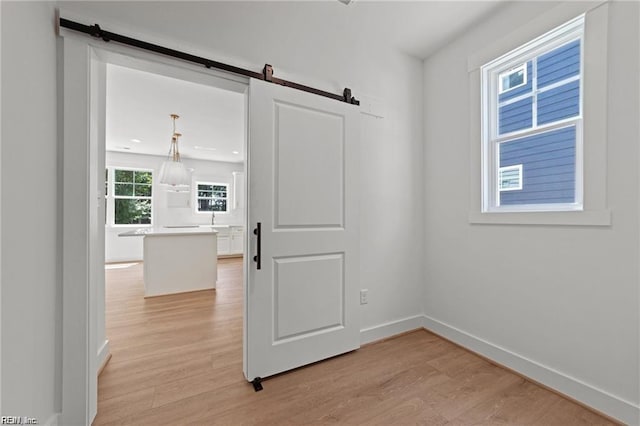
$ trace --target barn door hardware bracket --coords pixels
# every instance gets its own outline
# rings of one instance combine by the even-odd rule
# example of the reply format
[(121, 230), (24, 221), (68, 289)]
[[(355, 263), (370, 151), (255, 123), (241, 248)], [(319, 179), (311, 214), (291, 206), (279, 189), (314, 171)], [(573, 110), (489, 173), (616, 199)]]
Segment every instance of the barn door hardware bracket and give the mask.
[(351, 89), (347, 88), (345, 88), (343, 92), (343, 101), (347, 103), (355, 105), (359, 105), (360, 103), (356, 98), (352, 96), (352, 94)]
[(273, 82), (273, 68), (271, 65), (267, 64), (266, 63), (263, 69), (263, 76), (265, 81)]
[(108, 42), (110, 41), (109, 37), (106, 34), (100, 27), (98, 24), (89, 27), (91, 31), (91, 36), (95, 38), (101, 38), (103, 41)]
[(275, 77), (273, 67), (269, 64), (265, 64), (262, 73), (262, 80), (276, 84), (307, 92), (313, 94), (329, 98), (354, 105), (360, 105), (360, 102), (354, 97), (352, 95), (351, 89), (347, 88), (344, 89), (342, 96), (322, 90), (307, 86), (297, 83)]
[(263, 380), (259, 377), (255, 377), (253, 381), (249, 382), (253, 385), (254, 389), (254, 391), (257, 392), (263, 390), (262, 381)]

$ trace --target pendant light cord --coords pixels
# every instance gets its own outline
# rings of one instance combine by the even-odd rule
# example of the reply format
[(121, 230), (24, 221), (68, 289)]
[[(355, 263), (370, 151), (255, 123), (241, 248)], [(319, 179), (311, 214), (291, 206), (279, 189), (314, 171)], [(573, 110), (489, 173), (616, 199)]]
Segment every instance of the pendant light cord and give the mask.
[(168, 153), (168, 158), (171, 158), (175, 162), (180, 162), (180, 156), (178, 148), (178, 138), (182, 135), (176, 132), (176, 120), (180, 116), (176, 114), (171, 114), (173, 121), (173, 130), (172, 139), (169, 152)]

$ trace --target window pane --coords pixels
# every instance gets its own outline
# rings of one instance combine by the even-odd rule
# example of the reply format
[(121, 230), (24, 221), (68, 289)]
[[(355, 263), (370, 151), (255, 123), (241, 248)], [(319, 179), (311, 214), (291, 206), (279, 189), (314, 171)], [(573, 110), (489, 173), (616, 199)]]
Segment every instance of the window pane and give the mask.
[(499, 169), (498, 180), (499, 190), (501, 191), (522, 190), (522, 165), (517, 165), (515, 166), (510, 166)]
[(115, 182), (122, 182), (126, 183), (129, 182), (133, 182), (133, 171), (129, 170), (115, 170)]
[(579, 75), (580, 71), (580, 39), (557, 48), (539, 57), (537, 61), (537, 84), (539, 89), (554, 83), (564, 80), (573, 76)]
[(544, 92), (538, 94), (538, 125), (551, 123), (568, 118), (578, 116), (580, 112), (580, 81), (574, 81)]
[(539, 204), (570, 203), (575, 202), (575, 161), (576, 130), (575, 125), (523, 138), (516, 139), (499, 144), (500, 168), (522, 164), (522, 191), (507, 191), (499, 193), (501, 205)]
[(227, 192), (217, 191), (213, 193), (213, 196), (217, 198), (226, 198), (227, 196)]
[(138, 196), (151, 196), (152, 194), (152, 185), (136, 184), (134, 190), (135, 194), (133, 195)]
[(209, 198), (213, 197), (212, 196), (212, 192), (210, 191), (198, 191), (198, 197)]
[(213, 210), (216, 211), (225, 212), (227, 209), (227, 202), (226, 200), (216, 199), (214, 202)]
[(151, 224), (151, 200), (145, 199), (115, 199), (115, 224)]
[(198, 199), (198, 211), (205, 212), (227, 212), (227, 200), (221, 199)]
[(226, 185), (214, 185), (213, 188), (214, 191), (226, 191), (227, 189)]
[(500, 86), (502, 92), (515, 88), (518, 86), (522, 86), (525, 84), (526, 76), (526, 67), (522, 67), (512, 71), (508, 71), (505, 73), (500, 75)]
[(133, 190), (134, 186), (133, 184), (123, 183), (116, 183), (115, 186), (115, 195), (118, 196), (133, 196), (134, 194)]
[(135, 174), (135, 183), (151, 184), (152, 182), (152, 173), (150, 172), (146, 172), (136, 171)]
[(209, 199), (198, 199), (198, 211), (203, 211), (205, 212), (210, 211), (214, 211), (213, 202), (213, 200)]
[(201, 191), (211, 191), (213, 190), (213, 186), (212, 185), (202, 184), (198, 184), (198, 190)]
[[(527, 79), (526, 84), (522, 86), (499, 94), (498, 99), (499, 102), (503, 102), (526, 94), (532, 93), (532, 66), (532, 61), (527, 61)], [(499, 81), (498, 84), (499, 87)]]
[(533, 102), (531, 96), (526, 98), (503, 106), (499, 107), (499, 134), (504, 134), (519, 130), (527, 129), (532, 127), (532, 108)]

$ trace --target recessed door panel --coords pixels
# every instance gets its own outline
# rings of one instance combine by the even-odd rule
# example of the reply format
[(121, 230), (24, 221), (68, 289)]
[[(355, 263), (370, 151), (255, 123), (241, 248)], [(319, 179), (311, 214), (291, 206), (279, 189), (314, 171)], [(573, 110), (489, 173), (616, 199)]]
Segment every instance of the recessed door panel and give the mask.
[(297, 105), (276, 102), (274, 120), (275, 135), (276, 213), (276, 228), (301, 227), (339, 227), (343, 225), (344, 212), (343, 208), (344, 192), (344, 116)]
[(274, 290), (274, 342), (303, 338), (313, 334), (321, 333), (344, 325), (344, 287), (343, 254), (330, 254), (328, 255), (308, 256), (274, 259)]

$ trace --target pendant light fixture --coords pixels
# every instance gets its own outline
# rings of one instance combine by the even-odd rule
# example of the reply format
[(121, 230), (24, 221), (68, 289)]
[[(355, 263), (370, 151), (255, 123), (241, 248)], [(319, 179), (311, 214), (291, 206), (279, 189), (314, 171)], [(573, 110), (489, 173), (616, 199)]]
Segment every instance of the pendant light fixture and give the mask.
[(173, 121), (173, 131), (169, 153), (166, 161), (164, 161), (160, 169), (159, 178), (160, 185), (165, 185), (170, 187), (169, 190), (178, 192), (188, 190), (190, 185), (190, 174), (189, 172), (181, 161), (178, 145), (178, 141), (181, 134), (176, 132), (176, 120), (180, 117), (176, 114), (170, 114)]

